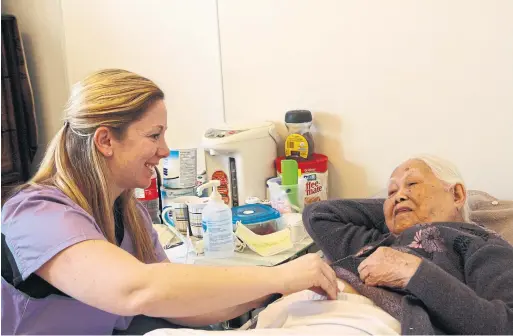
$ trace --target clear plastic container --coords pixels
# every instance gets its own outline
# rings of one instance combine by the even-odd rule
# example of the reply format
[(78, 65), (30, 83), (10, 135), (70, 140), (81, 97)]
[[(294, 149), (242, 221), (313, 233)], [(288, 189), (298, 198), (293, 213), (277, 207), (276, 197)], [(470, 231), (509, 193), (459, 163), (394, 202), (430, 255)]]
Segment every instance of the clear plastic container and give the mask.
[(279, 222), (281, 215), (277, 210), (267, 205), (259, 204), (247, 204), (245, 205), (232, 208), (232, 221), (235, 226), (238, 222), (256, 234), (260, 235), (264, 235), (276, 232), (279, 230)]
[[(302, 213), (304, 206), (304, 195), (306, 180), (299, 177), (297, 185), (281, 185), (281, 177), (275, 177), (277, 178), (272, 178), (267, 181), (269, 197), (272, 207), (279, 211), (281, 214), (290, 213)], [(295, 199), (290, 199), (295, 196)]]

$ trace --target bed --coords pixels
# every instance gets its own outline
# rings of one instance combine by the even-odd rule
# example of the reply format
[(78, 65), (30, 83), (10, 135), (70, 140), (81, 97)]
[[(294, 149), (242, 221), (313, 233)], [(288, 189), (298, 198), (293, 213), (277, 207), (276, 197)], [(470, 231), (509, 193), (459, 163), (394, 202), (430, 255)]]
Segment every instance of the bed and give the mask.
[[(223, 331), (223, 333), (237, 335), (300, 335), (323, 334), (384, 335), (400, 335), (400, 326), (399, 322), (367, 298), (352, 291), (342, 283), (340, 287), (344, 290), (336, 301), (325, 301), (325, 298), (310, 291), (303, 291), (289, 296), (271, 304), (260, 312), (257, 317), (249, 321), (241, 329)], [(500, 200), (482, 191), (470, 190), (468, 196), (471, 220), (496, 232), (513, 245), (513, 201), (507, 200)], [(153, 336), (210, 335), (217, 332), (191, 329), (158, 329), (146, 334)]]

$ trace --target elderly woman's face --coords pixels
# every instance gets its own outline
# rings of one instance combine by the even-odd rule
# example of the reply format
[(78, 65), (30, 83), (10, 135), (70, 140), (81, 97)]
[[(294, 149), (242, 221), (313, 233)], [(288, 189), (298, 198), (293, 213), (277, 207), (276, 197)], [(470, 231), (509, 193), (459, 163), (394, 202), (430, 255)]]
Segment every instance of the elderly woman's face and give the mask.
[(461, 221), (460, 210), (465, 201), (465, 192), (462, 186), (458, 183), (454, 188), (449, 188), (436, 177), (429, 167), (422, 160), (409, 160), (397, 167), (390, 178), (388, 189), (388, 197), (384, 204), (384, 213), (387, 226), (392, 233), (397, 234), (418, 223), (457, 221)]

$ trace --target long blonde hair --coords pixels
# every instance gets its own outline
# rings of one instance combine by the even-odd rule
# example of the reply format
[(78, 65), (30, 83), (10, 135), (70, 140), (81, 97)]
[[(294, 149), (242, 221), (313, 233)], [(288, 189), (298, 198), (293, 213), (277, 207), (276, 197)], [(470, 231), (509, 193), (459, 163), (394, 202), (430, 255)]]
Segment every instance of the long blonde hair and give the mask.
[(96, 148), (93, 138), (96, 129), (101, 126), (109, 127), (117, 137), (122, 138), (127, 127), (142, 116), (150, 105), (156, 101), (165, 98), (162, 91), (153, 81), (128, 71), (117, 69), (106, 69), (94, 73), (74, 85), (65, 109), (66, 115), (64, 124), (52, 140), (43, 159), (39, 169), (27, 185), (51, 185), (56, 186), (94, 218), (109, 242), (116, 244), (114, 211), (113, 206), (115, 201), (122, 209), (124, 226), (133, 240), (136, 258), (144, 262), (153, 262), (156, 258), (149, 232), (144, 224), (142, 215), (137, 207), (133, 190), (125, 190), (117, 200), (112, 200), (108, 188), (106, 173), (107, 169), (105, 158)]

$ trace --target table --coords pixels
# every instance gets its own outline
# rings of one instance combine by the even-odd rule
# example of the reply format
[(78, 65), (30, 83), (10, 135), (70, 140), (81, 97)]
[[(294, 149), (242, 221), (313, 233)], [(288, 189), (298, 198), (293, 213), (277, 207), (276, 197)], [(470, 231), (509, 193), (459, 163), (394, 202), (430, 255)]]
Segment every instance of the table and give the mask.
[[(201, 265), (224, 266), (263, 266), (272, 267), (287, 262), (307, 253), (317, 252), (319, 250), (311, 238), (308, 236), (300, 242), (294, 244), (292, 248), (288, 250), (272, 256), (264, 257), (257, 254), (247, 247), (241, 252), (235, 252), (233, 256), (229, 258), (208, 258), (203, 255), (199, 256), (192, 251), (188, 253), (187, 246), (185, 244), (165, 250), (169, 260), (176, 263), (184, 263)], [(159, 235), (159, 239), (164, 246), (169, 239), (170, 231), (166, 230), (166, 226), (161, 224), (154, 224), (154, 227)], [(191, 239), (197, 240), (195, 237)]]
[(307, 253), (314, 252), (315, 246), (313, 241), (309, 236), (301, 242), (294, 244), (293, 248), (278, 254), (272, 256), (264, 257), (257, 254), (247, 247), (243, 252), (235, 252), (234, 256), (230, 258), (219, 258), (215, 259), (202, 256), (195, 256), (194, 264), (202, 265), (225, 266), (275, 266), (287, 262)]

